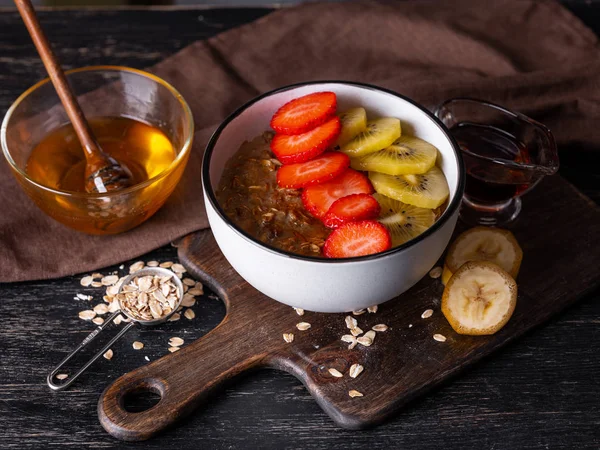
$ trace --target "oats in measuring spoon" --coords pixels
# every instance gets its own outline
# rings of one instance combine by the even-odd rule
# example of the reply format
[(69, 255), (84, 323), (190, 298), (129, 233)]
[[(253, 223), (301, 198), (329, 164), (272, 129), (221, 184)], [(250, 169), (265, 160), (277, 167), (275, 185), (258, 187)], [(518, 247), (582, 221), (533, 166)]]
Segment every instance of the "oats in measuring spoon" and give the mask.
[(177, 287), (172, 279), (173, 275), (165, 276), (158, 276), (148, 275), (134, 278), (130, 283), (122, 287), (121, 292), (116, 296), (118, 301), (121, 303), (123, 310), (133, 317), (139, 320), (152, 320), (159, 319), (168, 315), (173, 311), (179, 299)]

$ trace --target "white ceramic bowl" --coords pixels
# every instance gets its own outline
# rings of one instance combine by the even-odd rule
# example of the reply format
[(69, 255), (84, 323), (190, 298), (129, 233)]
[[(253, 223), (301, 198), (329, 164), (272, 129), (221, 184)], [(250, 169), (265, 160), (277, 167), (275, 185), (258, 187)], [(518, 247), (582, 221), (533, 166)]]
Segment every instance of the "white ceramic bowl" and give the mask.
[[(202, 179), (205, 201), (209, 222), (216, 240), (224, 255), (233, 267), (247, 282), (266, 295), (287, 305), (322, 312), (346, 312), (385, 302), (403, 293), (428, 273), (440, 257), (448, 243), (456, 224), (460, 202), (464, 188), (464, 169), (458, 147), (446, 129), (434, 115), (414, 102), (396, 93), (373, 86), (357, 83), (322, 81), (289, 86), (261, 95), (240, 108), (228, 117), (215, 132), (208, 143), (203, 162)], [(438, 162), (448, 181), (450, 193), (449, 205), (437, 222), (424, 233), (403, 245), (375, 255), (333, 260), (291, 254), (265, 245), (236, 226), (229, 220), (216, 200), (215, 191), (226, 163), (244, 141), (252, 139), (269, 129), (269, 122), (275, 111), (287, 101), (317, 91), (334, 91), (337, 95), (339, 112), (358, 105), (364, 107), (369, 117), (393, 116), (401, 120), (402, 132), (420, 137), (436, 146), (441, 154)]]

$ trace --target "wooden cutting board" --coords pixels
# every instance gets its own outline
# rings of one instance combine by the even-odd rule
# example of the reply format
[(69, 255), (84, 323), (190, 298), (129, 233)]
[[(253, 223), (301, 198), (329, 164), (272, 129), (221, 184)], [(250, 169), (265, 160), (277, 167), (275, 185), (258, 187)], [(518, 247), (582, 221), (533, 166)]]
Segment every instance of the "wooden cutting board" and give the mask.
[[(545, 180), (524, 198), (523, 212), (511, 228), (523, 248), (524, 258), (518, 278), (519, 292), (517, 307), (509, 323), (494, 336), (480, 337), (461, 336), (455, 333), (440, 312), (441, 282), (427, 276), (405, 294), (380, 306), (376, 314), (366, 313), (356, 317), (359, 327), (365, 331), (380, 323), (388, 325), (388, 331), (378, 333), (371, 347), (358, 346), (351, 350), (339, 338), (348, 332), (344, 319), (347, 314), (328, 314), (307, 312), (301, 317), (291, 308), (266, 297), (246, 283), (225, 260), (209, 230), (186, 236), (179, 247), (179, 257), (191, 275), (201, 280), (223, 299), (228, 311), (222, 323), (211, 332), (177, 352), (166, 356), (119, 378), (103, 392), (98, 405), (99, 418), (105, 429), (115, 437), (126, 440), (144, 440), (172, 425), (197, 408), (211, 391), (242, 372), (264, 366), (287, 371), (299, 378), (326, 413), (341, 427), (356, 429), (379, 423), (410, 401), (551, 317), (600, 284), (600, 209), (559, 176)], [(149, 390), (158, 393), (162, 400), (149, 410), (133, 413), (123, 410), (123, 396)], [(353, 363), (364, 365), (364, 372), (354, 379), (347, 374)], [(296, 324), (302, 321), (312, 324), (308, 331), (298, 331)], [(293, 343), (286, 343), (281, 335), (292, 332), (295, 337)], [(362, 393), (364, 397), (351, 398), (348, 393), (352, 388)], [(344, 376), (338, 379), (329, 373), (328, 368), (337, 369)], [(426, 320), (420, 316), (427, 309), (433, 309), (433, 316)], [(438, 342), (432, 338), (437, 333), (444, 335), (447, 342)]]

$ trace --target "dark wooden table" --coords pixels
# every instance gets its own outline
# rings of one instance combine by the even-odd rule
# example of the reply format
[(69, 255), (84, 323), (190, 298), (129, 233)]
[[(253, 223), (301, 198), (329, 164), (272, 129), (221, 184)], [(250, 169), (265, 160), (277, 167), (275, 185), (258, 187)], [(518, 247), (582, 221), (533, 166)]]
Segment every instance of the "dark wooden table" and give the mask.
[[(95, 403), (106, 385), (124, 373), (166, 353), (167, 339), (175, 334), (190, 341), (205, 334), (221, 320), (225, 310), (219, 300), (205, 296), (195, 308), (197, 316), (192, 322), (184, 319), (153, 329), (131, 331), (115, 348), (112, 361), (101, 360), (67, 392), (50, 392), (44, 378), (52, 366), (94, 327), (78, 319), (77, 312), (87, 307), (86, 302), (73, 300), (75, 293), (92, 293), (98, 303), (101, 290), (81, 288), (78, 276), (58, 280), (0, 285), (0, 449), (97, 448), (220, 448), (409, 449), (600, 449), (600, 292), (596, 291), (560, 316), (426, 397), (414, 402), (389, 422), (369, 431), (353, 432), (337, 428), (292, 375), (265, 370), (246, 377), (210, 399), (204, 409), (191, 416), (181, 426), (143, 444), (125, 444), (111, 438), (98, 424)], [(79, 11), (53, 11), (40, 14), (52, 41), (58, 46), (61, 60), (69, 67), (111, 63), (143, 68), (155, 63), (191, 43), (267, 14), (270, 9), (255, 9)], [(0, 111), (2, 115), (18, 95), (45, 74), (16, 12), (0, 11)], [(563, 160), (562, 173), (598, 202), (600, 198), (598, 163), (590, 170), (589, 161)], [(600, 29), (600, 2), (569, 1), (565, 4), (598, 33)], [(177, 251), (168, 245), (147, 255), (142, 259), (174, 260)], [(133, 351), (130, 344), (138, 339), (147, 345), (140, 351)]]

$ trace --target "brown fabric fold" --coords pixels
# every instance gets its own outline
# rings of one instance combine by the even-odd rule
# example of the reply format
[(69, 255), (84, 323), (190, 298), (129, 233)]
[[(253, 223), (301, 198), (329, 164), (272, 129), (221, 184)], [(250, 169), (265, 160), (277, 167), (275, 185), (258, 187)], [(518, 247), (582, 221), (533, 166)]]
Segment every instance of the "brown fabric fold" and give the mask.
[(193, 111), (197, 130), (192, 155), (182, 181), (165, 206), (142, 226), (121, 235), (97, 237), (75, 232), (46, 217), (28, 198), (12, 176), (6, 162), (0, 164), (0, 282), (53, 278), (96, 269), (136, 257), (193, 231), (207, 227), (200, 182), (201, 157), (210, 134), (225, 116), (259, 93), (295, 82), (324, 79), (352, 80), (380, 85), (408, 96), (430, 108), (450, 97), (467, 96), (489, 100), (523, 112), (547, 124), (554, 132), (560, 146), (578, 145), (588, 149), (600, 149), (600, 51), (597, 37), (565, 9), (553, 2), (528, 0), (446, 1), (421, 1), (415, 2), (374, 2), (314, 3), (277, 11), (255, 22), (192, 45), (149, 70), (173, 84), (186, 98)]

